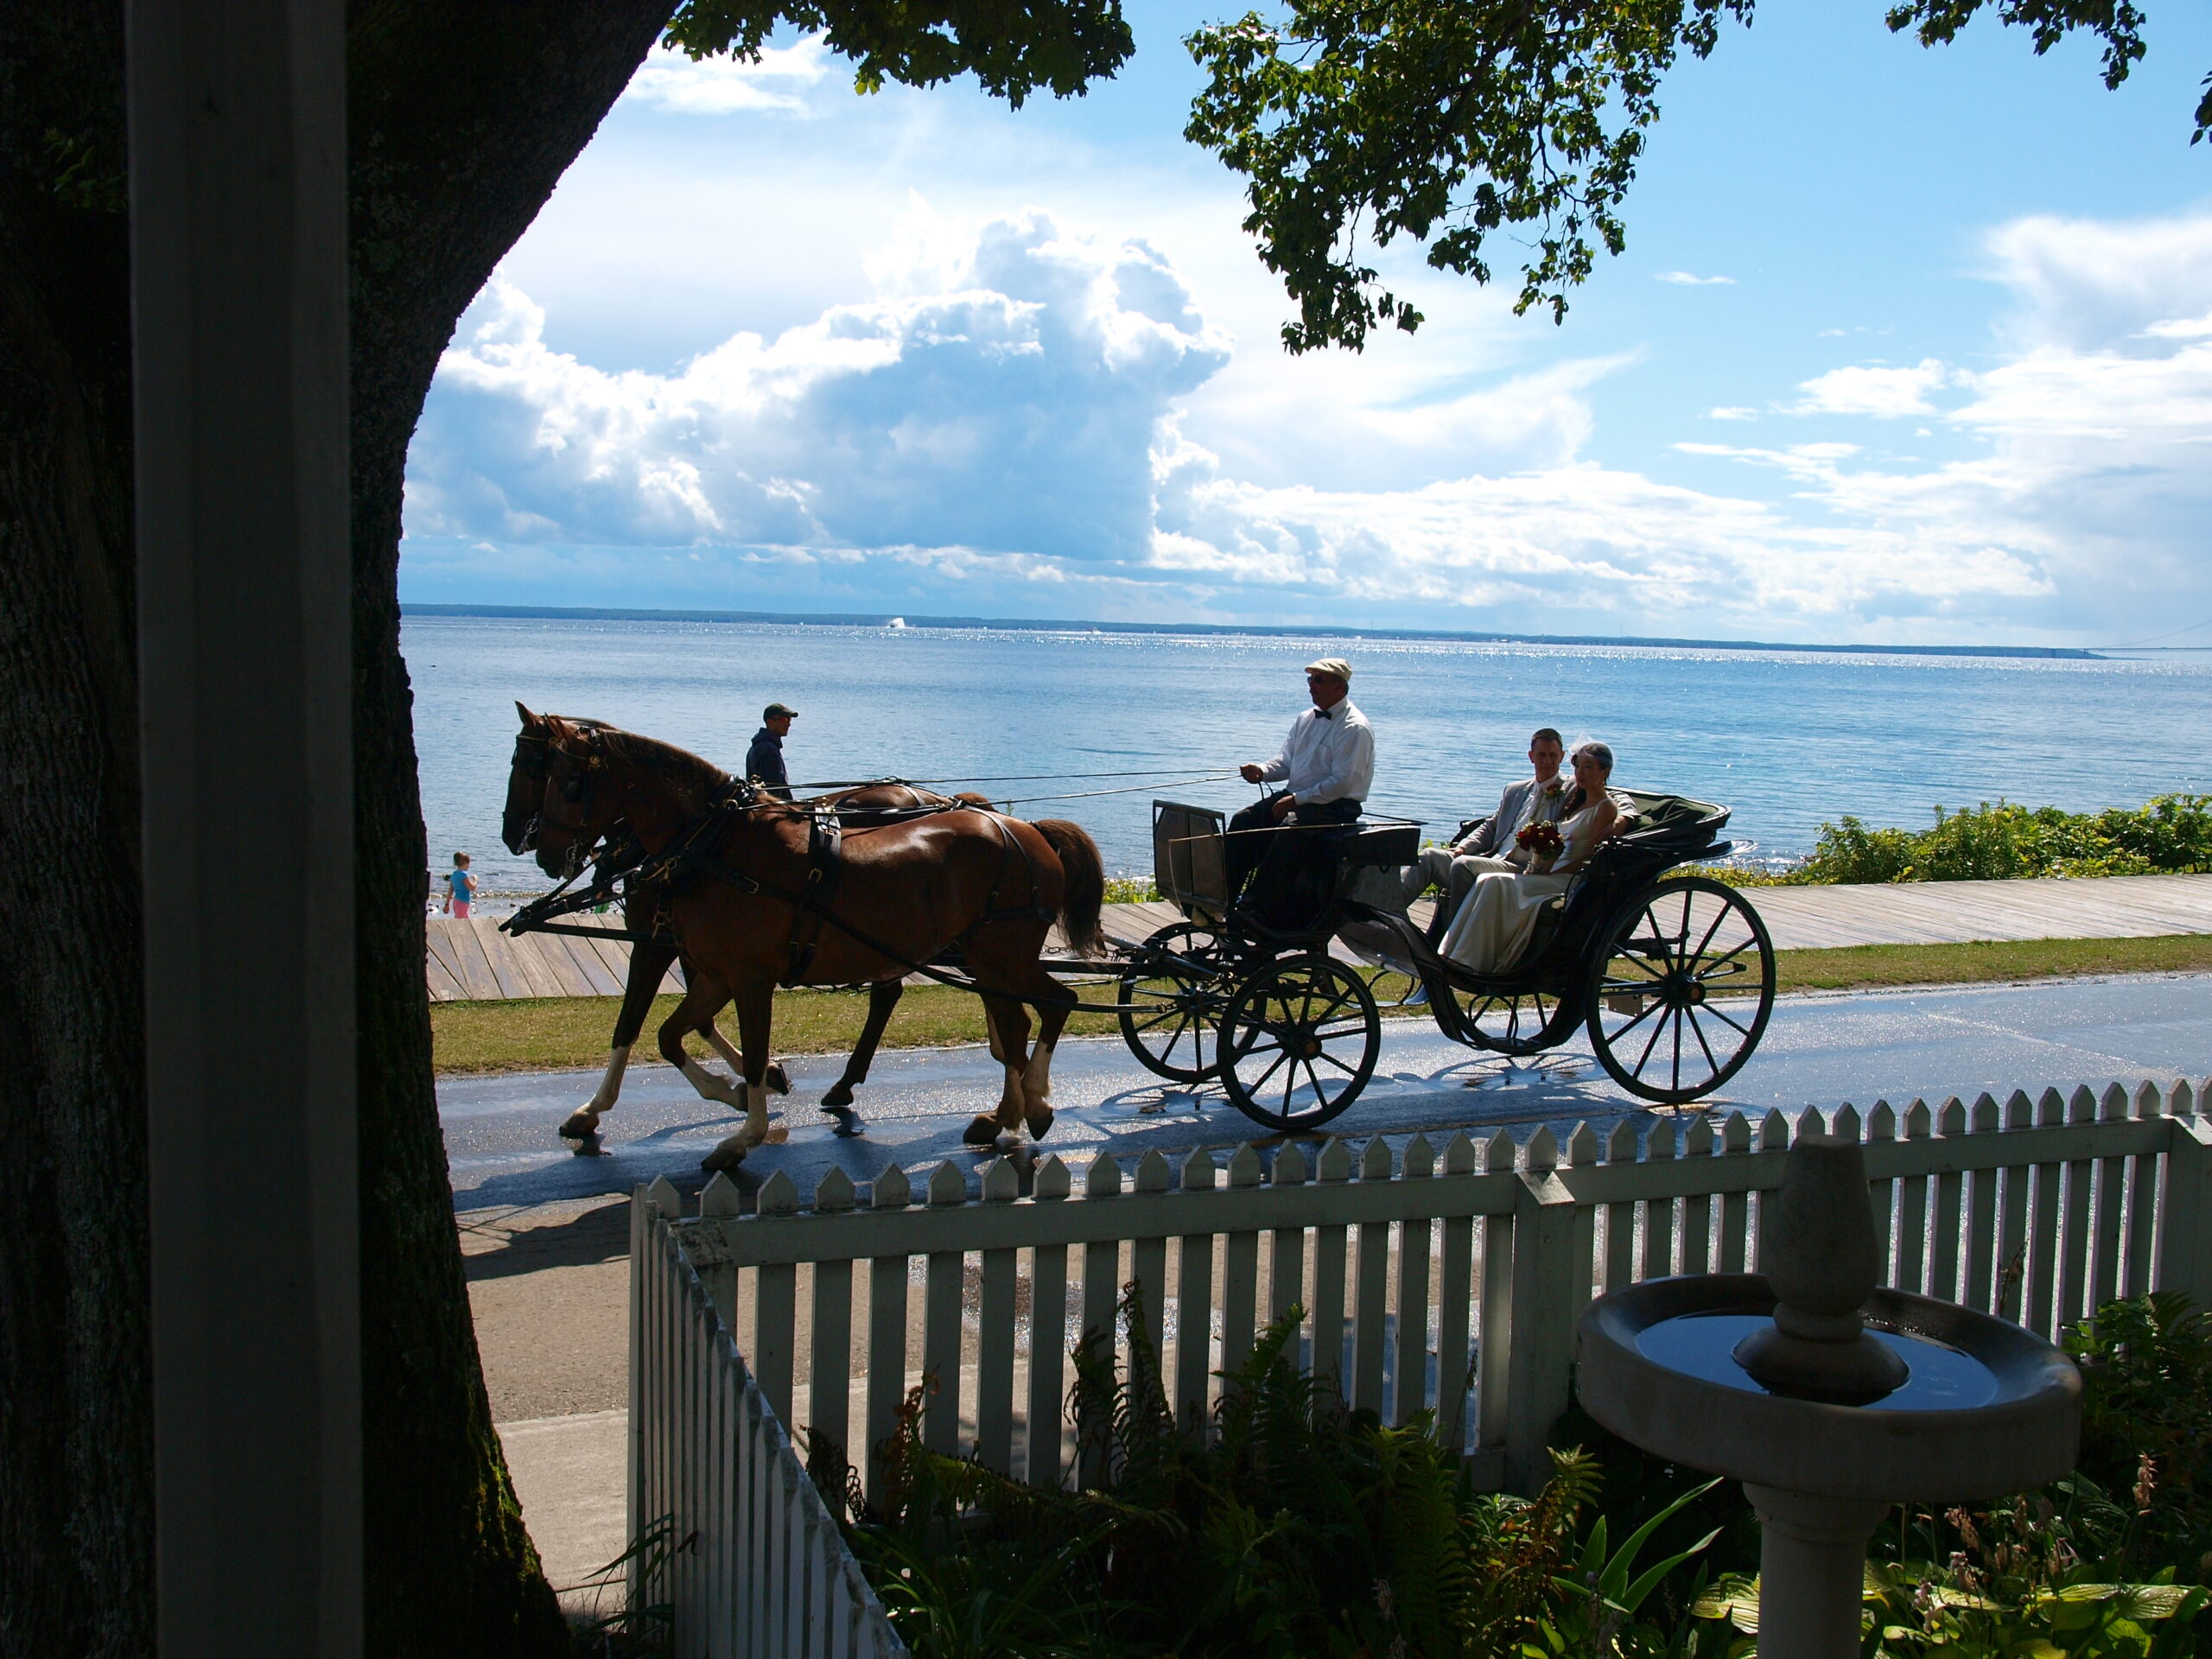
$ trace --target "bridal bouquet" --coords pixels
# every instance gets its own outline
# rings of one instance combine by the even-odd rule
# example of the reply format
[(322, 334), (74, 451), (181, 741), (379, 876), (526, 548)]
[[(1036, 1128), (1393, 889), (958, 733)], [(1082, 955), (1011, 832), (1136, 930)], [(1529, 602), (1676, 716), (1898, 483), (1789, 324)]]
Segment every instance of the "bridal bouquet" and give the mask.
[(1531, 856), (1532, 860), (1547, 861), (1557, 856), (1564, 849), (1563, 838), (1556, 823), (1540, 820), (1528, 824), (1516, 832), (1515, 838), (1516, 847)]

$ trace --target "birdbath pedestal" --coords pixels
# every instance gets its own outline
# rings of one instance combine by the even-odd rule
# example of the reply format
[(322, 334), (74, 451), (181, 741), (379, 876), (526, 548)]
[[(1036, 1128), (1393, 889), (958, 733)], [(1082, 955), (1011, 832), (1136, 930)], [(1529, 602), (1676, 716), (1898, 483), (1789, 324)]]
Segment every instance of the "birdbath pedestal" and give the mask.
[(1927, 1297), (1877, 1287), (1884, 1266), (1869, 1205), (1862, 1148), (1854, 1140), (1807, 1135), (1789, 1151), (1762, 1232), (1763, 1273), (1651, 1280), (1604, 1296), (1586, 1310), (1579, 1332), (1579, 1389), (1585, 1408), (1605, 1427), (1659, 1457), (1739, 1480), (1761, 1521), (1760, 1659), (1857, 1659), (1866, 1541), (1886, 1509), (1899, 1503), (1954, 1503), (1991, 1498), (2050, 1482), (2072, 1468), (2078, 1447), (2081, 1383), (2075, 1364), (2051, 1344), (2014, 1324)]

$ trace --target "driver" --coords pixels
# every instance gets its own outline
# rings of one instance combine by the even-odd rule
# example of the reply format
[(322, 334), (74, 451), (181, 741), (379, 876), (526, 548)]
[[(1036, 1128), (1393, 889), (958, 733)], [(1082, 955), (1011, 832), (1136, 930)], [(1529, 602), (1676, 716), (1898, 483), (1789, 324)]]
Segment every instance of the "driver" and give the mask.
[(1305, 677), (1312, 706), (1298, 715), (1276, 755), (1264, 762), (1246, 762), (1238, 770), (1247, 783), (1280, 782), (1285, 786), (1231, 817), (1226, 854), (1226, 871), (1232, 900), (1250, 880), (1249, 905), (1262, 922), (1283, 925), (1304, 874), (1320, 861), (1322, 837), (1310, 832), (1318, 827), (1346, 824), (1357, 819), (1374, 777), (1373, 732), (1365, 716), (1348, 698), (1351, 666), (1344, 658), (1326, 658), (1307, 664)]

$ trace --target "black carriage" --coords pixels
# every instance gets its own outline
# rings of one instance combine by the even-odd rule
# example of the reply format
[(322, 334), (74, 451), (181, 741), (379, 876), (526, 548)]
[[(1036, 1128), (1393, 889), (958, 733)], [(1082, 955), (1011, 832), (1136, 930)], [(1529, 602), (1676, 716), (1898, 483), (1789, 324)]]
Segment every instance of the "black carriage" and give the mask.
[(1310, 1131), (1348, 1109), (1370, 1078), (1380, 1051), (1382, 1008), (1425, 1004), (1443, 1035), (1474, 1048), (1515, 1058), (1556, 1048), (1586, 1029), (1599, 1063), (1628, 1092), (1675, 1106), (1709, 1094), (1736, 1074), (1758, 1043), (1772, 1009), (1777, 969), (1764, 922), (1738, 889), (1678, 868), (1726, 856), (1728, 809), (1679, 797), (1621, 791), (1635, 816), (1541, 912), (1529, 944), (1508, 972), (1477, 975), (1440, 957), (1405, 909), (1397, 871), (1417, 856), (1420, 825), (1373, 819), (1319, 832), (1333, 841), (1306, 925), (1272, 927), (1230, 899), (1224, 815), (1211, 809), (1154, 802), (1155, 883), (1185, 916), (1134, 947), (1121, 976), (1118, 1015), (1129, 1049), (1155, 1074), (1185, 1083), (1217, 1081), (1241, 1111), (1279, 1132)]

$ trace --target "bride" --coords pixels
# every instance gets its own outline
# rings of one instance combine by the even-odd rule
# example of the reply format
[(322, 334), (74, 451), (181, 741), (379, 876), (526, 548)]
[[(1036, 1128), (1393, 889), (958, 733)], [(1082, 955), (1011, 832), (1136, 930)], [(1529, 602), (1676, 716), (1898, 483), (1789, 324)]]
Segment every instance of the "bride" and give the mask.
[(1476, 973), (1497, 973), (1511, 965), (1525, 948), (1543, 905), (1568, 888), (1573, 876), (1620, 822), (1620, 810), (1605, 787), (1614, 762), (1611, 750), (1603, 743), (1589, 741), (1578, 745), (1571, 755), (1575, 786), (1563, 804), (1559, 830), (1564, 845), (1548, 858), (1517, 848), (1508, 859), (1522, 869), (1483, 873), (1465, 899), (1439, 948), (1442, 957)]

